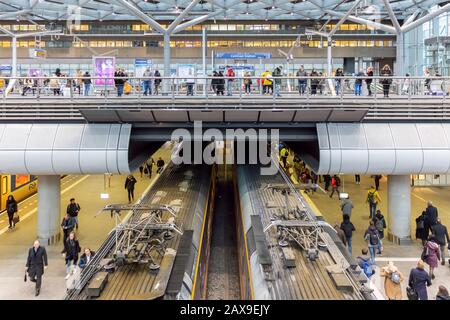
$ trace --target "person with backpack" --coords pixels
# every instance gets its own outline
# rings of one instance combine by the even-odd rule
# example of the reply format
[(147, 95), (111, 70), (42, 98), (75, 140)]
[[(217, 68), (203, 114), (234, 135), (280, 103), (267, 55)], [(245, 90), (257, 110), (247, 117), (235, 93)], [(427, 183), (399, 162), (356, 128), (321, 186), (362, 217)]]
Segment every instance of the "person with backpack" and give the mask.
[(232, 96), (232, 85), (234, 80), (235, 74), (233, 68), (229, 66), (227, 66), (227, 71), (226, 75), (227, 79), (227, 96)]
[(381, 203), (381, 199), (379, 195), (377, 190), (372, 186), (371, 186), (368, 191), (367, 196), (367, 202), (369, 205), (369, 219), (373, 219), (376, 213), (377, 206), (380, 201)]
[(351, 255), (352, 253), (352, 236), (354, 231), (356, 231), (356, 230), (353, 224), (351, 223), (350, 218), (348, 215), (344, 215), (343, 217), (343, 221), (340, 226), (340, 229), (344, 232), (346, 240), (348, 250)]
[[(409, 288), (411, 288), (411, 291), (415, 293), (416, 297), (414, 298), (417, 300), (428, 300), (427, 289), (432, 283), (429, 275), (424, 269), (424, 262), (421, 260), (419, 260), (416, 268), (411, 269), (408, 282)], [(408, 297), (410, 300), (412, 298)]]
[(352, 202), (350, 199), (350, 197), (349, 197), (345, 199), (340, 200), (342, 201), (341, 202), (340, 206), (342, 214), (351, 217), (352, 211), (352, 210), (354, 207)]
[(373, 266), (374, 263), (372, 263), (371, 258), (368, 254), (368, 249), (363, 247), (362, 251), (362, 255), (357, 257), (356, 259), (358, 263), (358, 265), (362, 270), (367, 277), (368, 278), (372, 277), (375, 273)]
[(447, 243), (450, 243), (449, 235), (446, 226), (442, 224), (440, 218), (438, 218), (436, 223), (432, 228), (432, 233), (435, 239), (437, 244), (440, 246), (441, 262), (442, 265), (445, 265), (445, 252), (447, 249)]
[(416, 223), (416, 239), (420, 239), (422, 242), (422, 246), (425, 246), (426, 240), (428, 239), (429, 231), (427, 218), (426, 211), (422, 211), (422, 213), (419, 217), (415, 219)]
[(280, 152), (280, 157), (282, 161), (283, 165), (283, 166), (286, 170), (287, 163), (287, 159), (289, 155), (289, 152), (287, 148), (285, 147), (283, 147)]
[(370, 223), (369, 228), (365, 231), (364, 238), (367, 241), (372, 263), (375, 264), (376, 251), (376, 248), (379, 248), (380, 244), (379, 245), (380, 240), (378, 231), (375, 226), (374, 222), (371, 219)]
[(436, 242), (436, 240), (433, 235), (430, 235), (430, 236), (423, 250), (421, 258), (425, 263), (429, 265), (429, 275), (431, 279), (435, 279), (434, 270), (434, 269), (438, 267), (438, 262), (441, 258), (440, 254), (440, 250), (439, 246)]
[(336, 192), (338, 196), (338, 200), (339, 198), (340, 193), (339, 189), (340, 183), (340, 179), (337, 175), (333, 175), (332, 180), (331, 178), (331, 182), (332, 192), (331, 190), (330, 198), (332, 198), (333, 194)]
[(402, 295), (401, 282), (405, 281), (403, 275), (394, 264), (392, 261), (389, 261), (387, 265), (381, 268), (380, 276), (385, 278), (384, 285), (385, 293), (389, 300), (402, 300)]
[(378, 211), (377, 209), (375, 217), (372, 219), (377, 230), (378, 230), (379, 236), (379, 241), (378, 254), (381, 254), (382, 252), (382, 240), (384, 237), (384, 230), (386, 227), (386, 222), (384, 216), (379, 209)]
[(323, 175), (324, 185), (324, 190), (328, 192), (329, 191), (329, 187), (331, 183), (331, 176), (327, 174), (328, 175)]
[(79, 204), (75, 202), (75, 198), (71, 198), (70, 201), (70, 202), (67, 207), (66, 213), (70, 215), (74, 220), (75, 221), (76, 229), (78, 229), (78, 215), (81, 208)]

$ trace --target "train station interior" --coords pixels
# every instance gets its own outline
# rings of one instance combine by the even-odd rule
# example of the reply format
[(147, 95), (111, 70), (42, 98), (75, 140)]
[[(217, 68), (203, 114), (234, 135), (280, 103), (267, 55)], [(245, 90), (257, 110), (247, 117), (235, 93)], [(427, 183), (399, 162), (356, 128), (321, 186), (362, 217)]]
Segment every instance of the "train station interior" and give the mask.
[(435, 0), (101, 0), (0, 0), (0, 300), (296, 300), (450, 300), (450, 171), (450, 2)]

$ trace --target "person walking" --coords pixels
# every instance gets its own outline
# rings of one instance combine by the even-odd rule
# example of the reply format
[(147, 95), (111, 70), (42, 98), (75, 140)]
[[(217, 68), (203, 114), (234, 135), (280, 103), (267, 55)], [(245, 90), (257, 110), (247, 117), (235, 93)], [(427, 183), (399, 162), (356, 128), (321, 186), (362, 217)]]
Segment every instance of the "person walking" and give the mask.
[(349, 253), (352, 254), (352, 240), (353, 232), (356, 231), (356, 230), (353, 224), (351, 223), (350, 218), (348, 215), (344, 215), (343, 217), (343, 221), (340, 226), (340, 229), (342, 229), (345, 235), (347, 246)]
[(69, 213), (67, 213), (63, 219), (61, 224), (61, 228), (62, 226), (64, 236), (63, 237), (63, 242), (64, 244), (69, 235), (73, 230), (74, 229), (76, 224), (74, 219), (71, 217)]
[(417, 294), (417, 300), (428, 300), (427, 287), (431, 286), (431, 280), (429, 275), (424, 269), (424, 262), (421, 260), (419, 260), (416, 268), (411, 269), (409, 276), (408, 284), (411, 289)]
[(153, 166), (155, 163), (154, 159), (152, 157), (148, 159), (145, 164), (145, 168), (146, 168), (148, 172), (147, 173), (149, 178), (151, 179), (152, 175), (152, 170)]
[(328, 174), (323, 176), (324, 184), (324, 190), (328, 192), (329, 190), (329, 189), (331, 182), (332, 179), (330, 175), (329, 176)]
[(67, 274), (65, 278), (67, 280), (70, 276), (76, 272), (76, 268), (78, 260), (78, 256), (81, 249), (79, 243), (77, 239), (74, 231), (70, 232), (69, 236), (64, 243), (64, 248), (62, 252), (61, 252), (63, 256), (65, 259), (67, 267)]
[(380, 275), (382, 277), (384, 277), (384, 285), (385, 293), (389, 300), (402, 300), (402, 291), (401, 284), (404, 280), (404, 276), (397, 268), (392, 261), (389, 261), (387, 265), (381, 268)]
[(431, 279), (435, 279), (434, 271), (438, 266), (438, 262), (441, 258), (440, 254), (440, 250), (439, 246), (436, 242), (435, 236), (431, 235), (426, 243), (422, 253), (422, 257), (421, 257), (424, 262), (429, 265), (429, 275)]
[(449, 235), (446, 226), (442, 224), (440, 218), (437, 218), (437, 223), (430, 229), (432, 229), (432, 233), (436, 241), (436, 242), (440, 247), (440, 252), (441, 264), (445, 266), (445, 252), (447, 249), (447, 243), (450, 243)]
[(218, 76), (219, 78), (217, 82), (217, 94), (218, 96), (221, 95), (223, 96), (224, 95), (225, 85), (225, 81), (224, 76), (222, 71), (219, 71)]
[(355, 182), (357, 185), (361, 185), (360, 184), (361, 179), (359, 174), (355, 174)]
[(420, 239), (422, 242), (422, 246), (425, 246), (426, 240), (428, 239), (429, 231), (429, 224), (427, 220), (428, 220), (426, 213), (426, 211), (422, 211), (422, 213), (419, 217), (415, 219), (416, 223), (416, 231), (415, 236), (416, 234), (416, 239)]
[(333, 195), (336, 192), (339, 200), (340, 191), (339, 190), (340, 183), (340, 179), (337, 175), (333, 175), (332, 179), (331, 180), (331, 184), (332, 190), (330, 196), (331, 199)]
[(160, 156), (159, 159), (158, 159), (156, 164), (157, 166), (157, 173), (160, 174), (163, 170), (165, 163), (164, 161)]
[(125, 181), (125, 189), (127, 190), (129, 203), (131, 203), (132, 199), (134, 202), (134, 191), (135, 185), (137, 181), (131, 173), (130, 175), (128, 175)]
[(380, 243), (379, 233), (375, 226), (373, 221), (371, 219), (368, 229), (365, 231), (364, 238), (367, 242), (372, 264), (375, 264), (376, 250), (380, 246), (379, 241)]
[(79, 261), (79, 265), (80, 269), (84, 269), (90, 262), (94, 256), (95, 254), (96, 253), (88, 248), (86, 248), (85, 247), (84, 252), (81, 256)]
[(70, 202), (67, 207), (66, 213), (70, 215), (70, 217), (74, 219), (76, 227), (77, 230), (78, 228), (78, 215), (81, 208), (79, 204), (75, 202), (75, 198), (71, 198), (70, 201)]
[(438, 289), (438, 292), (436, 296), (436, 300), (450, 300), (449, 292), (448, 291), (445, 286), (441, 285), (440, 285)]
[(341, 202), (340, 206), (342, 214), (345, 215), (349, 216), (350, 219), (352, 214), (352, 210), (354, 207), (352, 201), (351, 202), (350, 197), (349, 197), (345, 199), (340, 200), (342, 201)]
[(283, 147), (280, 151), (280, 157), (281, 159), (283, 164), (283, 168), (286, 169), (287, 167), (287, 160), (289, 155), (289, 151), (288, 151), (287, 147)]
[[(298, 81), (298, 85), (299, 93), (300, 95), (304, 95), (306, 93), (307, 83), (307, 79), (305, 78), (299, 78)], [(307, 77), (307, 73), (305, 70), (303, 65), (302, 64), (296, 74), (297, 77)]]
[(379, 189), (380, 181), (382, 177), (381, 175), (375, 175), (374, 178), (375, 185), (375, 189), (378, 191)]
[(392, 80), (390, 77), (392, 76), (392, 72), (389, 66), (389, 65), (386, 64), (382, 69), (380, 73), (380, 76), (386, 76), (386, 78), (383, 78), (381, 81), (382, 86), (383, 84), (383, 89), (384, 97), (387, 98), (389, 97), (389, 93), (391, 82), (392, 84)]
[(429, 224), (429, 229), (431, 229), (437, 222), (438, 214), (438, 210), (435, 206), (434, 208), (432, 201), (428, 201), (426, 210), (427, 220)]
[(377, 230), (378, 230), (379, 236), (379, 241), (378, 254), (381, 254), (383, 249), (382, 242), (383, 237), (384, 239), (384, 230), (386, 227), (386, 222), (384, 216), (379, 209), (378, 211), (377, 209), (375, 217), (372, 219)]
[(342, 83), (342, 79), (339, 79), (344, 76), (343, 70), (340, 68), (338, 68), (335, 73), (335, 81), (336, 95), (340, 95), (341, 93)]
[(124, 85), (126, 81), (124, 78), (125, 77), (125, 73), (120, 69), (118, 69), (114, 74), (114, 81), (117, 91), (117, 96), (120, 97), (123, 95), (124, 87)]
[(91, 80), (91, 76), (87, 70), (83, 76), (83, 80), (84, 90), (84, 96), (89, 96), (91, 86), (92, 82)]
[(8, 217), (9, 223), (9, 227), (7, 228), (11, 229), (15, 227), (14, 218), (14, 214), (18, 212), (18, 209), (17, 202), (14, 197), (13, 195), (9, 195), (6, 202), (6, 209)]
[(42, 278), (44, 271), (48, 266), (48, 262), (47, 255), (45, 247), (41, 247), (39, 240), (35, 240), (32, 248), (28, 249), (28, 255), (26, 264), (25, 269), (28, 274), (30, 281), (36, 283), (35, 290), (35, 296), (39, 296), (42, 282)]
[(368, 92), (368, 96), (372, 96), (372, 92), (371, 87), (373, 79), (374, 72), (373, 71), (373, 67), (369, 66), (367, 69), (366, 73), (367, 77), (365, 80), (367, 86)]
[(232, 85), (234, 80), (235, 74), (235, 73), (232, 67), (231, 66), (227, 66), (227, 71), (226, 75), (227, 79), (227, 96), (232, 96)]
[(341, 226), (337, 223), (335, 223), (334, 228), (339, 238), (344, 245), (346, 248), (347, 246), (347, 241), (345, 233), (340, 227)]
[(145, 163), (143, 164), (142, 164), (139, 166), (140, 178), (143, 178), (144, 168)]
[(381, 199), (379, 195), (377, 190), (372, 186), (371, 186), (368, 191), (366, 200), (369, 205), (369, 219), (373, 219), (376, 213), (377, 206), (380, 201), (381, 203)]

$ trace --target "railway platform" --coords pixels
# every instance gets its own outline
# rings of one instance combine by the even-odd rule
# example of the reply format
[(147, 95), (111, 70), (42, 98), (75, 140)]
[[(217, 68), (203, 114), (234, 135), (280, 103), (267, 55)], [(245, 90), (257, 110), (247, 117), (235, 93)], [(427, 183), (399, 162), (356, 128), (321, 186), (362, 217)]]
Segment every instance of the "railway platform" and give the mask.
[[(411, 242), (400, 245), (393, 244), (385, 237), (383, 244), (384, 249), (382, 255), (377, 255), (376, 260), (377, 267), (375, 276), (371, 279), (373, 285), (377, 286), (384, 295), (384, 279), (380, 278), (379, 268), (391, 261), (396, 265), (406, 278), (402, 285), (404, 295), (403, 299), (407, 299), (406, 294), (407, 278), (411, 269), (415, 267), (421, 255), (422, 247), (420, 240), (415, 240), (415, 233), (416, 225), (415, 220), (426, 207), (428, 201), (432, 201), (434, 206), (438, 208), (439, 216), (445, 226), (450, 226), (450, 201), (448, 197), (449, 187), (414, 187), (411, 193)], [(361, 183), (356, 185), (354, 175), (342, 175), (341, 180), (341, 192), (348, 193), (354, 206), (352, 213), (351, 220), (356, 229), (353, 235), (353, 256), (357, 257), (361, 252), (362, 248), (367, 247), (363, 235), (369, 224), (369, 209), (366, 202), (367, 191), (370, 186), (374, 184), (374, 179), (369, 176), (361, 176)], [(333, 225), (342, 221), (342, 215), (337, 197), (330, 198), (328, 194), (317, 192), (309, 196), (327, 222)], [(434, 299), (439, 285), (450, 286), (450, 266), (448, 262), (449, 256), (447, 253), (445, 266), (439, 265), (435, 272), (436, 279), (432, 281), (432, 286), (428, 288), (429, 299)], [(380, 181), (379, 193), (381, 198), (379, 208), (385, 217), (387, 225), (389, 222), (389, 215), (387, 201), (387, 178), (383, 177)]]
[[(34, 297), (34, 283), (28, 281), (24, 284), (24, 276), (27, 253), (36, 238), (37, 230), (37, 194), (19, 203), (18, 210), (21, 220), (13, 231), (8, 229), (8, 217), (4, 214), (0, 214), (0, 284), (0, 300), (27, 300), (31, 299), (50, 300), (59, 300), (64, 297), (66, 290), (66, 284), (65, 277), (66, 273), (65, 262), (60, 253), (63, 245), (61, 239), (58, 243), (46, 247), (48, 258), (48, 267), (45, 271), (41, 292), (38, 297)], [(127, 203), (127, 194), (123, 187), (126, 175), (112, 175), (109, 184), (103, 175), (68, 175), (61, 180), (61, 221), (65, 213), (65, 209), (71, 197), (75, 198), (81, 207), (79, 218), (79, 229), (76, 233), (82, 248), (89, 247), (95, 252), (115, 225), (114, 220), (107, 214), (97, 215), (100, 209), (111, 203)], [(133, 173), (137, 181), (135, 188), (135, 200), (156, 181), (158, 175), (155, 167), (151, 179), (145, 176), (141, 179), (139, 171)], [(168, 142), (160, 148), (153, 156), (154, 159), (160, 156), (168, 163), (170, 159), (171, 147)], [(109, 194), (109, 198), (103, 200), (100, 196), (101, 192)]]

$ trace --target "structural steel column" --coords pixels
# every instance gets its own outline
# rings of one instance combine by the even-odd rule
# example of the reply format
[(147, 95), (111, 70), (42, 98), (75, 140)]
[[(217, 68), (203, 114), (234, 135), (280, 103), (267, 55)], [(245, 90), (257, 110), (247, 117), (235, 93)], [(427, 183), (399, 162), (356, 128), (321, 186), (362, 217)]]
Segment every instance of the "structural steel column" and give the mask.
[[(202, 58), (203, 76), (206, 77), (207, 75), (206, 69), (206, 65), (207, 45), (207, 29), (204, 25), (202, 31)], [(203, 95), (206, 96), (206, 95), (208, 80), (206, 79), (202, 81), (204, 81), (203, 88)]]
[(400, 76), (404, 76), (404, 33), (398, 33), (396, 39), (397, 44), (396, 47), (396, 66), (395, 75)]
[(410, 239), (411, 234), (410, 225), (411, 203), (411, 188), (410, 184), (411, 182), (410, 175), (388, 175), (388, 203), (389, 225), (388, 232), (389, 238), (395, 242), (400, 244), (402, 240)]
[(12, 37), (12, 61), (11, 68), (12, 66), (11, 75), (12, 77), (16, 77), (17, 73), (17, 39), (14, 35), (14, 37)]
[[(170, 77), (170, 60), (171, 56), (170, 45), (170, 34), (166, 32), (165, 34), (164, 32), (164, 49), (163, 53), (164, 65), (164, 77)], [(167, 79), (163, 81), (163, 95), (168, 95), (170, 90), (171, 81)]]
[(38, 237), (42, 244), (47, 245), (55, 243), (59, 240), (60, 206), (60, 197), (61, 193), (60, 180), (60, 176), (56, 175), (39, 175), (38, 180)]
[(333, 75), (332, 72), (333, 68), (332, 61), (332, 41), (331, 37), (328, 37), (327, 42), (328, 40), (327, 55), (327, 72), (329, 77)]

